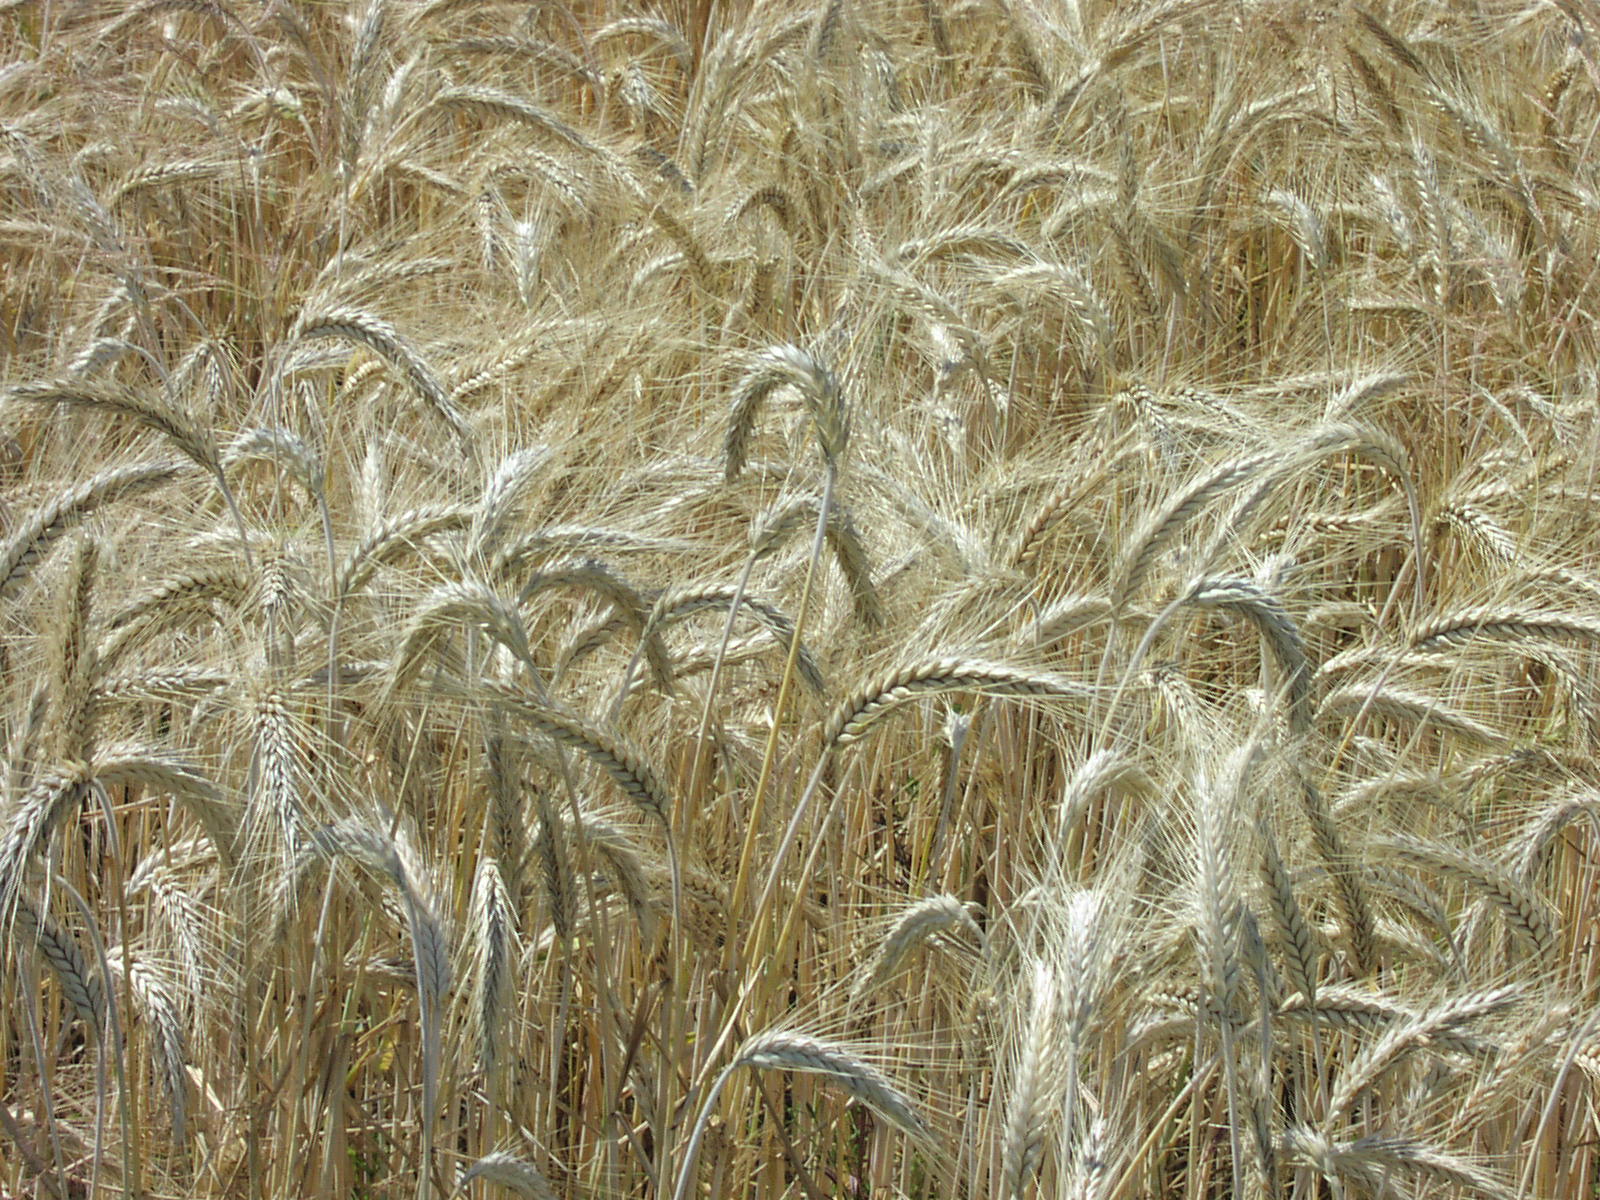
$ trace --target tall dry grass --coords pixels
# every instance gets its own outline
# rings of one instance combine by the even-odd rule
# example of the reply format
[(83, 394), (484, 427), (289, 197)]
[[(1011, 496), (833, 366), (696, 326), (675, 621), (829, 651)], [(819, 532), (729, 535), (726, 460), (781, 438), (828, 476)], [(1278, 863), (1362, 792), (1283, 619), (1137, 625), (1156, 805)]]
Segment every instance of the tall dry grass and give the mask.
[(0, 1190), (11, 1195), (745, 1197), (1573, 1197), (1596, 1178), (1600, 659), (1600, 377), (1592, 317), (1600, 302), (1600, 66), (1587, 7), (1526, 3), (916, 0), (521, 4), (482, 0), (14, 0), (0, 5), (0, 732), (5, 748), (0, 829)]

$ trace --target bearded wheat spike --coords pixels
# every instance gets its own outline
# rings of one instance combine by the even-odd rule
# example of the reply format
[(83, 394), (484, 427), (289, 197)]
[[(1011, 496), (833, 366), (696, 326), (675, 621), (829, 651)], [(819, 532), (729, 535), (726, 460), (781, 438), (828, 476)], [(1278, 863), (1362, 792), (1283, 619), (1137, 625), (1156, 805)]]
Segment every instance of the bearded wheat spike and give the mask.
[(0, 602), (11, 599), (36, 566), (49, 552), (54, 543), (98, 508), (121, 499), (133, 496), (170, 482), (183, 471), (178, 463), (156, 463), (111, 468), (74, 487), (62, 492), (20, 524), (0, 553)]
[(911, 904), (904, 908), (880, 943), (866, 967), (859, 975), (851, 990), (852, 1003), (856, 1003), (894, 974), (915, 947), (942, 933), (957, 930), (965, 931), (978, 943), (983, 943), (984, 935), (966, 906), (953, 895), (939, 894)]
[[(793, 620), (779, 608), (732, 585), (715, 584), (705, 585), (691, 584), (664, 592), (656, 601), (644, 626), (643, 638), (654, 639), (659, 626), (682, 620), (697, 612), (728, 609), (735, 601), (771, 632), (787, 652), (797, 635)], [(827, 690), (825, 680), (812, 652), (802, 643), (796, 653), (796, 667), (802, 679), (814, 694), (824, 696)]]
[(1295, 894), (1290, 875), (1279, 854), (1276, 839), (1269, 823), (1263, 818), (1258, 826), (1262, 850), (1261, 864), (1274, 919), (1284, 946), (1289, 981), (1309, 1003), (1316, 1000), (1320, 957), (1320, 949), (1314, 929), (1304, 916)]
[(266, 462), (284, 470), (314, 498), (323, 495), (325, 478), (323, 464), (308, 444), (292, 431), (279, 427), (265, 427), (246, 430), (236, 437), (222, 456), (223, 465), (230, 468), (242, 463), (254, 461)]
[(670, 794), (641, 754), (617, 738), (589, 724), (581, 718), (551, 707), (512, 685), (486, 680), (480, 686), (488, 698), (511, 715), (550, 739), (578, 750), (594, 761), (641, 810), (664, 823), (668, 822), (673, 806)]
[(405, 511), (380, 523), (346, 556), (338, 573), (337, 596), (348, 596), (359, 590), (380, 567), (415, 549), (427, 538), (436, 534), (467, 529), (473, 518), (473, 509), (463, 505), (444, 505), (417, 508)]
[(159, 401), (130, 390), (94, 390), (72, 382), (47, 382), (15, 386), (5, 394), (7, 400), (69, 408), (79, 408), (129, 418), (166, 436), (175, 447), (200, 467), (214, 473), (220, 470), (221, 462), (215, 444), (190, 417)]
[(1460, 1034), (1466, 1025), (1508, 1008), (1520, 998), (1521, 990), (1515, 987), (1502, 987), (1447, 999), (1422, 1012), (1392, 1023), (1385, 1034), (1367, 1047), (1344, 1067), (1328, 1101), (1326, 1120), (1335, 1122), (1403, 1055), (1434, 1040)]
[(557, 1200), (557, 1193), (545, 1177), (530, 1163), (508, 1151), (493, 1151), (478, 1159), (460, 1173), (452, 1196), (466, 1192), (470, 1183), (479, 1179), (513, 1191), (532, 1200)]
[(120, 983), (126, 974), (137, 1013), (153, 1027), (154, 1035), (150, 1040), (150, 1054), (167, 1099), (172, 1122), (172, 1140), (180, 1151), (186, 1146), (189, 1078), (187, 1065), (188, 1049), (179, 1008), (166, 981), (150, 962), (141, 956), (131, 958), (131, 968), (121, 946), (107, 947), (106, 959), (115, 980)]
[(1490, 859), (1441, 843), (1402, 835), (1394, 835), (1379, 841), (1377, 845), (1406, 860), (1435, 868), (1464, 881), (1482, 893), (1503, 915), (1509, 928), (1544, 960), (1554, 953), (1557, 939), (1554, 915), (1545, 901)]
[(0, 918), (9, 918), (14, 911), (21, 895), (26, 871), (33, 857), (45, 844), (68, 810), (81, 801), (94, 777), (92, 768), (87, 763), (74, 763), (47, 773), (23, 796), (14, 811), (4, 839), (0, 841)]
[(1241, 579), (1208, 579), (1197, 584), (1188, 594), (1188, 603), (1201, 607), (1221, 609), (1243, 616), (1253, 624), (1266, 642), (1286, 679), (1291, 723), (1297, 731), (1306, 731), (1311, 723), (1310, 700), (1311, 674), (1305, 642), (1298, 627), (1278, 600), (1250, 581)]
[(107, 1017), (107, 999), (101, 979), (91, 967), (76, 939), (25, 895), (17, 896), (12, 938), (16, 943), (33, 947), (57, 975), (64, 994), (78, 1016), (90, 1029), (98, 1033), (104, 1028)]
[(861, 739), (889, 710), (916, 697), (958, 691), (971, 691), (994, 696), (1030, 698), (1082, 699), (1093, 694), (1093, 688), (1056, 675), (976, 659), (936, 658), (907, 665), (859, 689), (852, 698), (836, 709), (824, 729), (824, 745), (830, 748), (845, 746)]
[(1158, 555), (1170, 545), (1185, 525), (1202, 511), (1217, 496), (1254, 476), (1278, 457), (1277, 453), (1261, 453), (1228, 462), (1196, 480), (1176, 494), (1144, 521), (1134, 535), (1119, 574), (1120, 580), (1112, 596), (1112, 608), (1120, 610), (1140, 587)]
[(783, 344), (767, 349), (742, 377), (736, 389), (724, 445), (725, 477), (730, 482), (742, 472), (747, 462), (748, 446), (760, 406), (770, 393), (785, 385), (793, 386), (804, 399), (813, 418), (824, 461), (836, 468), (845, 451), (849, 437), (848, 416), (838, 380), (831, 369), (814, 355), (792, 344)]
[(363, 310), (341, 305), (305, 316), (298, 328), (298, 337), (304, 341), (335, 337), (367, 347), (402, 374), (408, 383), (454, 434), (469, 457), (473, 455), (475, 443), (470, 429), (461, 413), (455, 408), (443, 386), (421, 355), (389, 322)]
[(925, 1139), (930, 1135), (912, 1100), (879, 1070), (842, 1045), (792, 1031), (772, 1031), (749, 1038), (736, 1055), (732, 1065), (816, 1073), (823, 1075), (869, 1105), (903, 1131), (918, 1139)]
[(473, 953), (477, 960), (474, 990), (474, 1004), (479, 1064), (487, 1076), (493, 1078), (502, 1066), (506, 1039), (506, 1024), (513, 1006), (513, 966), (516, 955), (515, 913), (497, 861), (491, 856), (480, 861), (478, 876), (474, 883), (471, 919)]
[(1022, 1200), (1043, 1156), (1045, 1128), (1050, 1112), (1059, 1099), (1057, 1092), (1064, 1082), (1058, 1056), (1053, 1045), (1059, 1027), (1056, 979), (1050, 969), (1042, 963), (1034, 963), (1029, 982), (1029, 1015), (1018, 1051), (1006, 1117), (1002, 1164), (1002, 1189), (1008, 1200)]
[(1475, 640), (1504, 642), (1573, 641), (1589, 644), (1600, 644), (1600, 622), (1574, 614), (1552, 611), (1475, 608), (1447, 615), (1424, 624), (1413, 633), (1410, 644), (1418, 650), (1437, 650)]

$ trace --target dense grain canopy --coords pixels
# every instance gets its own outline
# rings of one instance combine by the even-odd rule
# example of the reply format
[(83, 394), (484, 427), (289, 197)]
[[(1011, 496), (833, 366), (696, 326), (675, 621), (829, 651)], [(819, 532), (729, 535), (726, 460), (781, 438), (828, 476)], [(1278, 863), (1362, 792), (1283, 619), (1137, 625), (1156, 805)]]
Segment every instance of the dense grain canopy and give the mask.
[(249, 1197), (850, 1198), (1580, 1197), (1599, 1172), (1596, 877), (1600, 829), (1600, 353), (1590, 315), (1600, 310), (1600, 64), (1590, 8), (1563, 0), (567, 0), (0, 0), (0, 1141), (0, 1195)]

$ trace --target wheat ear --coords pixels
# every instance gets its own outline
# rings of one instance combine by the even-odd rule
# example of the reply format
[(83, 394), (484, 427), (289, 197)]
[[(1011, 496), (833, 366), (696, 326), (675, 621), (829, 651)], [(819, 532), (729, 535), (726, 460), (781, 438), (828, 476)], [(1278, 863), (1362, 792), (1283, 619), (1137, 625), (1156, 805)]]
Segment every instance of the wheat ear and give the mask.
[(50, 966), (61, 983), (62, 992), (80, 1019), (97, 1035), (103, 1031), (107, 1017), (107, 999), (101, 979), (92, 969), (76, 939), (53, 918), (24, 894), (18, 894), (16, 904), (12, 938), (19, 945), (32, 946)]
[(1307, 731), (1311, 722), (1310, 699), (1311, 673), (1304, 639), (1298, 627), (1278, 600), (1247, 579), (1204, 579), (1190, 590), (1186, 602), (1200, 607), (1221, 609), (1244, 617), (1253, 624), (1267, 644), (1285, 677), (1291, 726), (1297, 731)]
[(406, 626), (390, 670), (389, 695), (403, 691), (421, 669), (426, 658), (438, 648), (440, 642), (464, 628), (479, 632), (505, 647), (530, 672), (536, 671), (523, 619), (512, 602), (479, 579), (466, 578), (439, 585), (417, 606)]
[(149, 1050), (157, 1076), (162, 1082), (171, 1114), (173, 1143), (182, 1153), (187, 1143), (188, 1091), (187, 1047), (180, 1012), (166, 981), (154, 967), (142, 957), (132, 958), (123, 953), (120, 946), (107, 947), (107, 962), (114, 977), (120, 981), (125, 971), (135, 1008), (155, 1029)]
[(479, 1158), (460, 1172), (452, 1195), (459, 1195), (467, 1191), (469, 1183), (480, 1179), (534, 1200), (558, 1200), (558, 1195), (546, 1178), (531, 1163), (506, 1151), (494, 1151)]
[(60, 494), (21, 523), (0, 552), (0, 602), (12, 598), (38, 564), (62, 536), (97, 509), (107, 504), (142, 493), (172, 481), (185, 470), (181, 464), (168, 462), (111, 468)]
[(1295, 895), (1290, 875), (1279, 854), (1271, 825), (1263, 815), (1257, 824), (1261, 847), (1261, 870), (1273, 916), (1284, 946), (1290, 984), (1311, 1004), (1316, 1000), (1320, 958), (1320, 948), (1314, 929), (1305, 918)]
[(941, 893), (907, 905), (896, 918), (866, 966), (859, 973), (850, 993), (852, 1007), (894, 974), (911, 952), (919, 945), (941, 934), (956, 930), (963, 930), (981, 945), (985, 942), (984, 935), (965, 904), (955, 897)]
[(1497, 864), (1487, 858), (1440, 843), (1403, 835), (1393, 835), (1373, 843), (1375, 847), (1382, 848), (1405, 860), (1433, 867), (1465, 882), (1481, 893), (1502, 913), (1509, 929), (1525, 942), (1545, 962), (1554, 953), (1558, 934), (1554, 914), (1544, 901)]
[(302, 317), (296, 335), (302, 340), (336, 337), (367, 347), (400, 373), (415, 391), (454, 434), (469, 460), (475, 456), (475, 443), (470, 428), (421, 354), (404, 339), (393, 325), (370, 313), (351, 307), (334, 307)]
[[(885, 615), (871, 576), (869, 561), (858, 531), (847, 507), (836, 503), (829, 507), (825, 536), (851, 591), (855, 615), (864, 624), (878, 628), (885, 622)], [(761, 517), (752, 532), (751, 557), (757, 560), (775, 552), (783, 543), (809, 521), (814, 525), (819, 503), (815, 497), (803, 497), (776, 507)]]
[(910, 663), (858, 689), (852, 697), (836, 709), (824, 728), (824, 744), (831, 749), (857, 742), (890, 710), (916, 697), (958, 691), (970, 691), (994, 696), (1029, 698), (1082, 699), (1094, 693), (1092, 688), (1055, 674), (1039, 672), (983, 660), (941, 657)]
[(1600, 644), (1600, 621), (1559, 611), (1510, 610), (1475, 608), (1446, 615), (1423, 624), (1411, 635), (1412, 647), (1422, 650), (1436, 650), (1474, 640), (1507, 642), (1574, 641), (1589, 644)]
[(437, 912), (428, 876), (411, 841), (400, 832), (393, 836), (358, 818), (349, 818), (314, 832), (312, 840), (323, 852), (345, 856), (369, 869), (395, 889), (411, 943), (424, 1047), (422, 1122), (422, 1172), (431, 1172), (440, 1060), (440, 1019), (451, 985), (449, 937)]
[(1144, 581), (1157, 556), (1171, 544), (1185, 526), (1217, 496), (1255, 475), (1279, 456), (1275, 453), (1260, 453), (1228, 462), (1199, 478), (1175, 494), (1141, 524), (1131, 540), (1115, 577), (1118, 581), (1111, 598), (1113, 610), (1121, 610)]
[(1001, 1166), (1002, 1194), (1010, 1200), (1021, 1200), (1043, 1157), (1045, 1129), (1051, 1109), (1060, 1101), (1059, 1091), (1063, 1081), (1061, 1064), (1053, 1046), (1059, 1023), (1056, 978), (1046, 963), (1034, 961), (1027, 973), (1029, 998), (1027, 1018), (1017, 1050), (1006, 1111)]
[(824, 462), (836, 468), (845, 451), (849, 436), (848, 417), (839, 383), (832, 370), (814, 355), (792, 344), (774, 346), (762, 353), (738, 383), (735, 393), (724, 446), (725, 477), (732, 482), (746, 465), (749, 443), (761, 404), (773, 390), (785, 385), (792, 386), (801, 394), (811, 412)]
[(8, 919), (15, 910), (29, 863), (49, 839), (55, 827), (72, 807), (81, 802), (93, 778), (92, 768), (87, 763), (76, 763), (46, 774), (20, 799), (0, 846), (0, 919)]
[(733, 1066), (747, 1066), (765, 1069), (800, 1071), (821, 1074), (870, 1106), (903, 1131), (917, 1139), (926, 1139), (931, 1133), (918, 1114), (914, 1102), (884, 1074), (846, 1047), (815, 1037), (788, 1031), (773, 1031), (750, 1038), (735, 1056)]
[(83, 409), (125, 417), (164, 435), (185, 456), (212, 475), (220, 472), (222, 464), (215, 445), (188, 416), (164, 404), (129, 390), (94, 390), (71, 382), (47, 382), (15, 386), (6, 393), (6, 399), (34, 404)]
[[(721, 610), (727, 611), (736, 606), (743, 608), (773, 634), (785, 651), (789, 650), (795, 637), (795, 622), (777, 606), (745, 592), (737, 585), (712, 584), (708, 585), (691, 584), (664, 592), (653, 606), (641, 636), (648, 641), (661, 626), (682, 620), (697, 612)], [(826, 683), (813, 654), (803, 643), (796, 649), (796, 667), (807, 687), (816, 695), (826, 695)]]
[(346, 556), (337, 575), (336, 596), (343, 597), (358, 591), (378, 568), (415, 549), (426, 538), (438, 533), (458, 531), (467, 528), (473, 517), (472, 509), (462, 505), (442, 505), (407, 510), (379, 524)]
[(673, 808), (671, 796), (643, 755), (619, 739), (589, 724), (581, 718), (554, 708), (513, 685), (487, 680), (479, 685), (490, 700), (540, 734), (558, 743), (579, 750), (604, 771), (636, 806), (665, 825)]
[(1388, 687), (1375, 689), (1371, 684), (1356, 684), (1336, 689), (1323, 698), (1315, 714), (1320, 719), (1361, 714), (1411, 722), (1421, 727), (1433, 727), (1488, 747), (1504, 747), (1510, 738), (1484, 724), (1440, 704), (1435, 698)]
[(1325, 1119), (1330, 1125), (1344, 1116), (1360, 1095), (1373, 1086), (1398, 1058), (1413, 1048), (1460, 1034), (1466, 1025), (1503, 1010), (1515, 1003), (1521, 994), (1515, 987), (1505, 987), (1466, 995), (1447, 1000), (1424, 1012), (1392, 1025), (1382, 1037), (1370, 1044), (1343, 1068), (1329, 1099)]
[(532, 485), (539, 470), (547, 464), (552, 456), (551, 447), (539, 445), (514, 451), (502, 460), (484, 486), (467, 540), (468, 545), (477, 554), (487, 559), (495, 554), (510, 519), (522, 498)]
[(716, 1079), (702, 1103), (681, 1160), (671, 1200), (688, 1200), (699, 1145), (718, 1099), (732, 1075), (742, 1067), (802, 1071), (824, 1075), (919, 1141), (928, 1142), (931, 1133), (916, 1111), (914, 1103), (880, 1071), (843, 1046), (811, 1036), (787, 1031), (771, 1031), (749, 1037)]
[(473, 1013), (476, 1029), (479, 1066), (491, 1081), (496, 1078), (505, 1061), (506, 1026), (514, 1003), (514, 965), (516, 961), (516, 913), (496, 859), (490, 855), (481, 859), (473, 887), (469, 921), (476, 972), (473, 999)]
[(1365, 974), (1376, 965), (1376, 928), (1367, 895), (1361, 883), (1360, 865), (1350, 852), (1322, 793), (1310, 780), (1302, 776), (1299, 782), (1299, 795), (1311, 829), (1313, 845), (1332, 876), (1356, 975)]

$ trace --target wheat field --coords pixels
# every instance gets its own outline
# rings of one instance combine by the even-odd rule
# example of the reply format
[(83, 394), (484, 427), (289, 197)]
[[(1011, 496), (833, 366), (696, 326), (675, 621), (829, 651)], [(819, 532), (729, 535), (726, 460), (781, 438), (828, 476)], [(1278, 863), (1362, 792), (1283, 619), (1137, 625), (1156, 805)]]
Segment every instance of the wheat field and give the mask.
[(1594, 1198), (1600, 1176), (1600, 347), (1600, 70), (1593, 8), (1576, 0), (829, 0), (3, 0), (0, 47), (0, 1194), (35, 1197), (986, 1198)]

